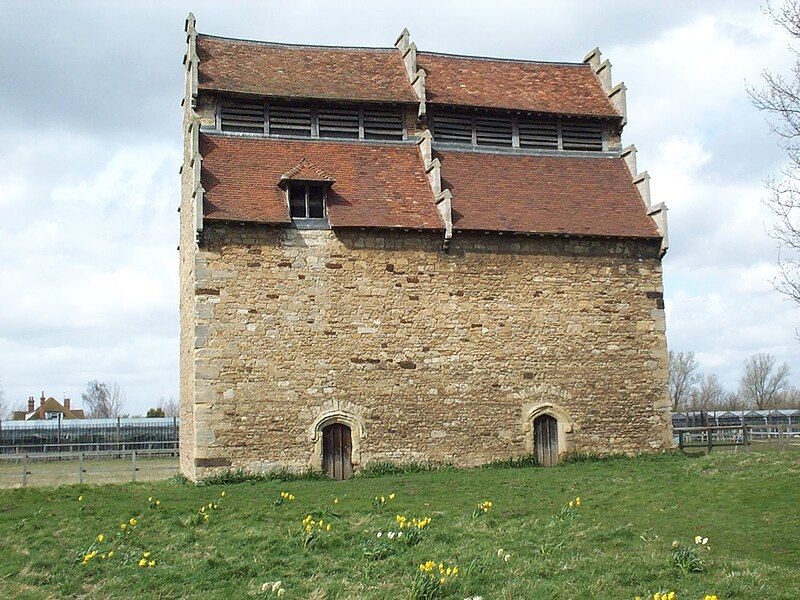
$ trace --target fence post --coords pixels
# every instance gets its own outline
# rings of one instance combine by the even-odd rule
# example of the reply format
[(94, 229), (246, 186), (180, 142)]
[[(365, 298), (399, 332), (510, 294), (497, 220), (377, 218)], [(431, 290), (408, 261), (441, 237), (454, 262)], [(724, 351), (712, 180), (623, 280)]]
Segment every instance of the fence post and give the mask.
[(684, 449), (684, 433), (683, 431), (679, 431), (679, 449), (682, 453)]
[(83, 483), (84, 467), (84, 454), (82, 451), (79, 456), (79, 483), (81, 484)]
[(710, 426), (707, 426), (706, 430), (707, 436), (707, 449), (708, 453), (712, 452), (713, 445), (712, 438), (712, 431)]
[(138, 469), (137, 470), (136, 461), (136, 457), (137, 453), (135, 449), (132, 452), (131, 458), (132, 456), (131, 465), (131, 480), (132, 482), (136, 482), (136, 473)]
[(785, 451), (785, 447), (787, 426), (782, 424), (778, 426), (779, 449), (781, 452)]
[(748, 427), (745, 423), (742, 428), (743, 433), (742, 438), (743, 436), (743, 443), (744, 451), (747, 452), (749, 443)]
[(27, 486), (27, 481), (29, 472), (28, 469), (28, 456), (29, 455), (25, 454), (22, 459), (23, 470), (22, 475), (22, 486), (23, 488)]

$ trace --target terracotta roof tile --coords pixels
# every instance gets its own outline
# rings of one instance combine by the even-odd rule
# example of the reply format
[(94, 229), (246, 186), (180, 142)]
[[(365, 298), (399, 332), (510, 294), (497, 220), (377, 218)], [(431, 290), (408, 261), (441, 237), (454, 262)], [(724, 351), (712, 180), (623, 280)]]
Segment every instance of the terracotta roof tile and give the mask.
[(343, 48), (312, 46), (296, 46), (197, 35), (197, 50), (200, 61), (199, 70), (199, 89), (291, 98), (346, 100), (373, 102), (417, 103), (418, 98), (410, 86), (399, 52), (395, 49)]
[(435, 152), (442, 164), (442, 186), (450, 189), (453, 195), (452, 205), (454, 230), (472, 230), (652, 238), (660, 238), (653, 220), (647, 215), (645, 206), (622, 159), (615, 158), (563, 157), (448, 151)]
[(621, 117), (603, 90), (601, 84), (588, 65), (580, 64), (549, 63), (465, 57), (419, 52), (417, 56), (417, 65), (426, 71), (426, 97), (429, 104), (457, 105), (526, 111), (605, 117)]
[(336, 180), (327, 196), (329, 221), (333, 227), (361, 227), (443, 229), (418, 148), (412, 144), (382, 144), (252, 138), (200, 133), (200, 150), (202, 157), (202, 184), (205, 190), (204, 201), (205, 218), (211, 220), (229, 220), (279, 224), (290, 224), (285, 192), (278, 187), (279, 177), (304, 159)]
[(289, 181), (299, 181), (328, 183), (330, 184), (335, 183), (335, 178), (329, 175), (315, 165), (313, 165), (304, 158), (290, 169), (282, 174), (279, 179), (278, 184), (282, 185)]

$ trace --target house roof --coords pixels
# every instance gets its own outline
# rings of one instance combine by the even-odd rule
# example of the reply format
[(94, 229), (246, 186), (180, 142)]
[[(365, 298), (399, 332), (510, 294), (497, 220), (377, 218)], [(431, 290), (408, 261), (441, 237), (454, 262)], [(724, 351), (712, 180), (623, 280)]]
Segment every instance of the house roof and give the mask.
[(472, 230), (551, 234), (563, 234), (620, 237), (660, 238), (655, 223), (648, 215), (643, 201), (633, 183), (630, 172), (622, 159), (602, 157), (569, 157), (518, 155), (446, 150), (435, 152), (442, 165), (442, 187), (451, 189), (452, 195), (453, 230)]
[(553, 63), (472, 57), (420, 52), (417, 55), (417, 66), (426, 71), (426, 99), (429, 104), (456, 105), (525, 111), (602, 117), (621, 118), (620, 114), (610, 101), (590, 66), (582, 63)]
[(64, 405), (52, 397), (47, 397), (44, 402), (35, 406), (33, 412), (21, 411), (14, 411), (12, 415), (12, 420), (39, 420), (41, 412), (48, 413), (58, 412), (63, 414), (66, 419), (84, 419), (84, 410), (80, 409), (71, 409), (67, 410)]
[(281, 175), (305, 160), (335, 180), (327, 195), (328, 218), (332, 227), (369, 227), (443, 230), (444, 226), (435, 206), (433, 195), (418, 148), (412, 144), (386, 144), (337, 142), (314, 140), (283, 140), (200, 133), (205, 219), (243, 221), (289, 225), (290, 219), (285, 193), (278, 185)]
[(200, 60), (198, 82), (199, 89), (236, 93), (291, 98), (345, 100), (372, 102), (415, 103), (419, 100), (410, 85), (401, 57), (395, 48), (349, 48), (282, 44), (197, 35), (197, 53)]

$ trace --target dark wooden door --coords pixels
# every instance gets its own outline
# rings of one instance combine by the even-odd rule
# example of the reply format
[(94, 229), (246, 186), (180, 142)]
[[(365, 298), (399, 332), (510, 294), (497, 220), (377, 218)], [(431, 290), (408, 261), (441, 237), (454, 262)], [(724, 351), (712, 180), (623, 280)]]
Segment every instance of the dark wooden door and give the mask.
[(342, 480), (350, 478), (353, 472), (352, 461), (352, 450), (351, 431), (349, 427), (342, 424), (336, 423), (323, 428), (323, 466), (325, 473), (333, 479)]
[(534, 444), (537, 456), (538, 463), (544, 466), (552, 466), (558, 463), (558, 433), (557, 420), (553, 417), (549, 415), (541, 415), (534, 420)]

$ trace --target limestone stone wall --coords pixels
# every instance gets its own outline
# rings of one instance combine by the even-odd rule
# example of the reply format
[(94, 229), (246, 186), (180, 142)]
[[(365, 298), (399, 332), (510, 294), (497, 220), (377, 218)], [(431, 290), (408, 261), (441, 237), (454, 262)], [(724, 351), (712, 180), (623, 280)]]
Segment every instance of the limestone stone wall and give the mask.
[(229, 467), (259, 470), (280, 466), (300, 468), (319, 465), (321, 448), (318, 432), (326, 423), (339, 420), (352, 426), (355, 467), (372, 460), (439, 460), (468, 466), (532, 451), (531, 419), (545, 411), (559, 418), (560, 451), (631, 452), (662, 449), (671, 445), (667, 392), (667, 364), (659, 243), (456, 234), (448, 254), (441, 253), (441, 234), (379, 231), (314, 231), (206, 222), (196, 262), (194, 349), (194, 391), (186, 381), (185, 393), (194, 393), (193, 431), (184, 425), (182, 436), (192, 439), (194, 454), (181, 456), (184, 474), (195, 479)]

